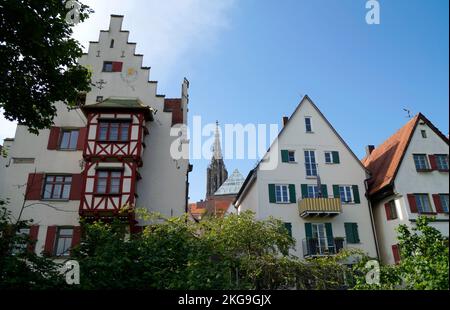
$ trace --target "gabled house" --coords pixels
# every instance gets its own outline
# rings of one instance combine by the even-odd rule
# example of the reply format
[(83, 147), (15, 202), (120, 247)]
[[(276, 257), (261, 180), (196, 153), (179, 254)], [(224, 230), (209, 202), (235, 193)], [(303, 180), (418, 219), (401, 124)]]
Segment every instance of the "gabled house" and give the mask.
[(395, 229), (401, 224), (412, 226), (419, 215), (435, 216), (436, 220), (432, 225), (441, 231), (445, 236), (449, 236), (449, 166), (448, 159), (449, 153), (448, 138), (437, 129), (424, 115), (419, 113), (389, 138), (376, 148), (371, 145), (367, 147), (367, 156), (361, 161), (371, 174), (369, 181), (369, 193), (372, 204), (380, 253), (380, 257), (383, 262), (391, 264), (397, 262), (401, 259)]
[[(311, 257), (335, 254), (345, 247), (359, 248), (373, 257), (378, 257), (370, 206), (366, 196), (366, 185), (367, 171), (345, 142), (309, 97), (305, 96), (290, 118), (283, 118), (284, 126), (276, 139), (257, 167), (250, 172), (240, 190), (235, 201), (235, 206), (239, 212), (246, 210), (253, 210), (259, 220), (271, 216), (281, 219), (296, 242), (295, 254), (299, 257)], [(272, 167), (264, 165), (271, 161), (275, 163)]]
[(78, 62), (92, 73), (92, 90), (80, 96), (78, 107), (69, 109), (62, 103), (55, 103), (57, 114), (52, 129), (39, 130), (39, 135), (30, 134), (25, 126), (18, 125), (14, 139), (5, 139), (4, 147), (8, 152), (8, 158), (0, 158), (0, 197), (9, 198), (13, 219), (33, 219), (34, 223), (28, 232), (36, 242), (35, 252), (40, 253), (44, 251), (55, 257), (70, 256), (70, 248), (80, 241), (80, 219), (90, 220), (120, 218), (129, 224), (129, 232), (140, 231), (146, 223), (135, 218), (134, 207), (144, 208), (170, 216), (182, 215), (187, 211), (188, 175), (192, 168), (187, 158), (175, 159), (171, 156), (171, 146), (175, 143), (180, 146), (189, 142), (171, 134), (171, 130), (176, 126), (187, 124), (188, 87), (189, 83), (185, 78), (181, 85), (180, 98), (167, 98), (157, 93), (157, 82), (149, 80), (150, 67), (143, 67), (143, 55), (136, 53), (136, 44), (128, 41), (129, 31), (122, 30), (123, 15), (111, 15), (109, 29), (100, 31), (99, 41), (89, 43), (88, 52), (82, 55)]

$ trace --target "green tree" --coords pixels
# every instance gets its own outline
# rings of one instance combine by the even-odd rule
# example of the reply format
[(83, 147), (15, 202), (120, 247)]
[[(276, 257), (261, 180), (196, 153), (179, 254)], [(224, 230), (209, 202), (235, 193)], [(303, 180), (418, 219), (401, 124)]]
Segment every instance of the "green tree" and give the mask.
[(429, 225), (435, 219), (421, 215), (417, 220), (415, 225), (411, 228), (405, 225), (401, 225), (397, 228), (399, 245), (401, 257), (399, 264), (395, 265), (384, 265), (380, 266), (380, 284), (367, 284), (365, 280), (365, 276), (370, 270), (364, 266), (370, 258), (362, 256), (361, 260), (355, 267), (355, 274), (356, 283), (353, 289), (401, 289), (424, 290), (449, 290), (449, 255), (448, 238), (443, 236), (437, 229)]
[(344, 267), (335, 260), (329, 259), (302, 261), (289, 255), (288, 251), (296, 245), (281, 221), (271, 218), (261, 221), (254, 220), (254, 213), (246, 212), (239, 215), (231, 215), (224, 218), (206, 218), (199, 223), (188, 220), (186, 216), (171, 218), (165, 218), (160, 215), (139, 211), (140, 217), (150, 223), (141, 234), (127, 236), (124, 223), (116, 220), (110, 223), (85, 223), (83, 241), (73, 252), (81, 267), (81, 289), (108, 288), (173, 289), (276, 289), (287, 288), (310, 289), (331, 289), (340, 288), (344, 285), (343, 274)]
[[(83, 54), (80, 44), (71, 37), (72, 31), (72, 25), (65, 20), (70, 9), (66, 8), (66, 0), (58, 0), (37, 1), (29, 0), (2, 0), (0, 6), (0, 108), (4, 108), (4, 116), (10, 120), (16, 120), (20, 124), (28, 126), (30, 131), (36, 133), (41, 129), (50, 127), (56, 113), (55, 102), (64, 102), (70, 106), (74, 105), (79, 92), (90, 91), (90, 77), (87, 69), (77, 64), (77, 59)], [(79, 18), (81, 22), (85, 20), (91, 11), (87, 6), (81, 5), (79, 11)]]
[(36, 255), (30, 248), (34, 246), (34, 241), (30, 239), (28, 235), (24, 235), (19, 233), (22, 228), (26, 228), (33, 223), (26, 221), (20, 221), (15, 224), (11, 224), (11, 216), (10, 212), (6, 207), (7, 201), (0, 199), (0, 289), (38, 289), (61, 288), (65, 287), (63, 275), (59, 270), (59, 265), (55, 263), (50, 259)]

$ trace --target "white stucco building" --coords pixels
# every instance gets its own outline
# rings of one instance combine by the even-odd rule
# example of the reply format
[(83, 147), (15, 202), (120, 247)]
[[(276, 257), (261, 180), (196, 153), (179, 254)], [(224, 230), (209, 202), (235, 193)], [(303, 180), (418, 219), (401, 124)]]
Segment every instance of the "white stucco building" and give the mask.
[(187, 123), (189, 82), (185, 79), (181, 84), (181, 98), (169, 99), (157, 93), (157, 82), (149, 80), (150, 68), (142, 66), (143, 56), (135, 53), (136, 43), (128, 42), (129, 32), (121, 29), (123, 16), (111, 15), (109, 30), (101, 30), (98, 42), (90, 42), (88, 51), (78, 62), (91, 71), (93, 87), (89, 93), (80, 95), (80, 108), (69, 110), (61, 103), (56, 104), (58, 113), (51, 130), (41, 130), (38, 135), (30, 134), (25, 126), (18, 126), (14, 139), (5, 139), (3, 147), (8, 151), (8, 157), (0, 161), (0, 197), (10, 199), (9, 207), (14, 219), (33, 219), (34, 223), (29, 232), (37, 241), (35, 250), (38, 254), (44, 251), (53, 256), (64, 256), (69, 254), (71, 246), (77, 243), (80, 237), (80, 216), (92, 219), (120, 216), (129, 222), (131, 231), (139, 231), (143, 223), (136, 219), (133, 212), (122, 214), (121, 209), (125, 206), (145, 208), (171, 217), (186, 213), (188, 192), (188, 174), (192, 167), (186, 159), (175, 160), (171, 155), (170, 150), (173, 143), (182, 150), (189, 142), (177, 136), (171, 136), (171, 129)]
[[(249, 173), (235, 201), (235, 205), (239, 212), (246, 210), (254, 210), (257, 218), (262, 219), (272, 216), (282, 220), (296, 241), (295, 256), (306, 257), (334, 254), (344, 247), (359, 248), (372, 257), (377, 257), (376, 244), (370, 207), (365, 195), (367, 172), (359, 160), (308, 96), (305, 96), (289, 119), (283, 118), (284, 127), (258, 166)], [(270, 161), (276, 163), (271, 167)]]
[(377, 147), (371, 146), (366, 147), (368, 154), (362, 161), (372, 176), (369, 182), (369, 190), (372, 203), (381, 260), (385, 263), (392, 264), (401, 260), (395, 229), (401, 224), (412, 226), (419, 215), (428, 215), (436, 217), (436, 221), (430, 224), (440, 230), (444, 236), (449, 236), (449, 168), (448, 157), (449, 151), (448, 138), (444, 135), (422, 114), (418, 114), (394, 134)]

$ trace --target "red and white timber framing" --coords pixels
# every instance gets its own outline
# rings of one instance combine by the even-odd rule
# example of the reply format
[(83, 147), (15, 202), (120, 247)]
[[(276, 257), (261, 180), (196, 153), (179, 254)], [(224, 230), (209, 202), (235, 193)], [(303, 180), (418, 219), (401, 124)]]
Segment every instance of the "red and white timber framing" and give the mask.
[[(87, 160), (91, 160), (95, 159), (104, 160), (110, 158), (115, 158), (119, 160), (123, 158), (133, 158), (131, 159), (140, 163), (143, 150), (142, 143), (145, 132), (145, 117), (143, 113), (135, 112), (130, 112), (128, 113), (91, 113), (88, 115), (87, 136), (84, 149), (83, 157)], [(128, 122), (130, 126), (128, 132), (128, 139), (124, 141), (100, 141), (99, 137), (100, 129), (100, 122), (103, 121)]]

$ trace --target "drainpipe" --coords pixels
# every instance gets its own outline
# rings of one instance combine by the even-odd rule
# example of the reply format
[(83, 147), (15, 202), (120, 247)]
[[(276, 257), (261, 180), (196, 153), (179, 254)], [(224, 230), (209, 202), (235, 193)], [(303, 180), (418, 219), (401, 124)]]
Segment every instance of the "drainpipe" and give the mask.
[(368, 180), (370, 179), (365, 179), (364, 182), (366, 193), (365, 195), (368, 202), (369, 212), (371, 222), (372, 230), (374, 237), (375, 244), (376, 248), (376, 252), (378, 260), (380, 260), (379, 245), (377, 237), (375, 225), (374, 221), (373, 212), (371, 201), (369, 197)]

